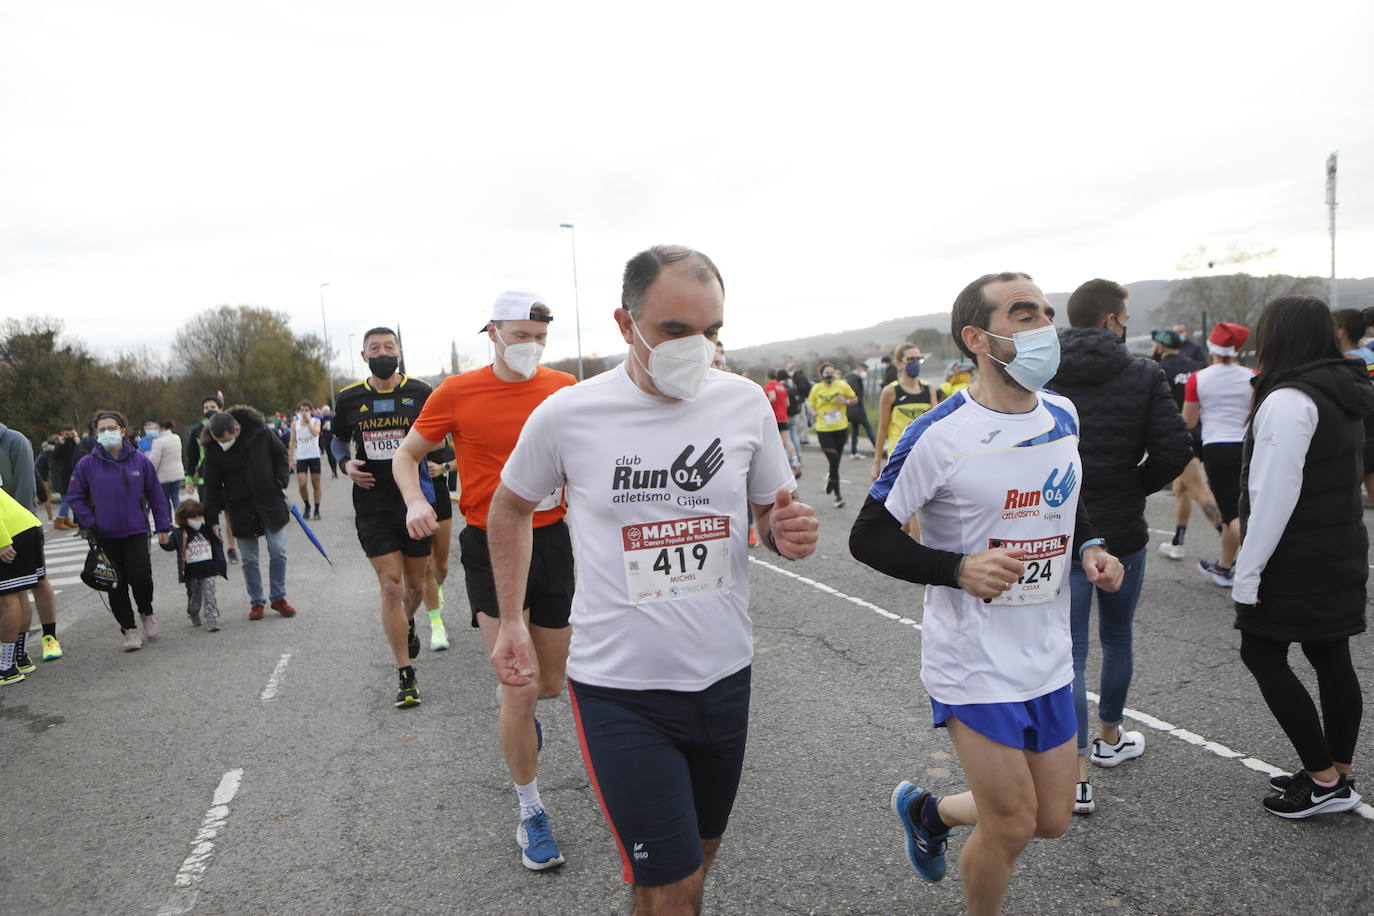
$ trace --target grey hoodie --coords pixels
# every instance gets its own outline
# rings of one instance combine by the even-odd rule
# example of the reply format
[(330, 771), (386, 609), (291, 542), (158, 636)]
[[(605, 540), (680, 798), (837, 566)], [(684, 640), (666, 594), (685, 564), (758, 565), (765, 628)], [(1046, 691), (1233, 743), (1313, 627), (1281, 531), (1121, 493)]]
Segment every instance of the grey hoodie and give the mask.
[(0, 486), (25, 508), (31, 511), (36, 509), (36, 486), (32, 445), (24, 435), (0, 423)]

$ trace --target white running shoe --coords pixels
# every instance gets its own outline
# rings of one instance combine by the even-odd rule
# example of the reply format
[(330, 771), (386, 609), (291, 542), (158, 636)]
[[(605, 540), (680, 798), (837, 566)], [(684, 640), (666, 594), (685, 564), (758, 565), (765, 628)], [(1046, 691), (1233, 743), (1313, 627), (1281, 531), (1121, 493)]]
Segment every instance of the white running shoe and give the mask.
[(1091, 762), (1100, 767), (1114, 767), (1127, 760), (1141, 756), (1145, 748), (1144, 736), (1141, 732), (1119, 730), (1119, 742), (1113, 745), (1100, 738), (1094, 739), (1092, 747)]
[(1185, 554), (1183, 545), (1170, 542), (1164, 542), (1159, 545), (1159, 550), (1161, 554), (1173, 560), (1182, 560)]
[(1078, 814), (1091, 814), (1095, 809), (1095, 804), (1092, 783), (1085, 781), (1077, 782), (1073, 813)]
[(154, 640), (158, 638), (160, 634), (160, 629), (154, 614), (150, 613), (140, 615), (145, 637), (149, 640)]
[(122, 631), (123, 642), (122, 647), (125, 652), (138, 650), (143, 647), (143, 643), (137, 628), (127, 629)]

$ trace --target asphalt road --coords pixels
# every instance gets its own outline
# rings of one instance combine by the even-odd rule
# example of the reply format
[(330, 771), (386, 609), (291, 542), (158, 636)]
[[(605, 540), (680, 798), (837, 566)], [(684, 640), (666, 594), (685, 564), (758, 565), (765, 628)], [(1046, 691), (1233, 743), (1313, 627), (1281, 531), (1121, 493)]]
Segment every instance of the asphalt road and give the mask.
[[(226, 628), (215, 635), (188, 625), (171, 555), (154, 552), (161, 639), (138, 653), (121, 653), (116, 625), (95, 594), (78, 584), (59, 585), (60, 635), (67, 658), (43, 665), (24, 683), (0, 689), (1, 912), (158, 914), (407, 913), (616, 913), (631, 909), (616, 852), (584, 773), (565, 697), (540, 704), (546, 738), (539, 783), (567, 865), (546, 874), (526, 871), (515, 844), (516, 802), (497, 747), (495, 680), (468, 618), (459, 571), (448, 591), (452, 651), (423, 654), (417, 664), (424, 705), (410, 711), (393, 709), (394, 673), (379, 629), (375, 581), (354, 537), (346, 480), (326, 480), (325, 520), (315, 524), (336, 565), (328, 567), (296, 530), (290, 540), (289, 595), (300, 615), (249, 622), (237, 566), (219, 589)], [(823, 494), (823, 459), (808, 449), (801, 492), (823, 519), (821, 548), (807, 562), (787, 563), (760, 549), (750, 570), (757, 648), (750, 748), (733, 821), (706, 889), (708, 913), (956, 913), (962, 911), (957, 858), (966, 832), (955, 832), (947, 880), (931, 887), (911, 873), (888, 802), (891, 786), (907, 777), (942, 792), (961, 788), (961, 773), (945, 733), (931, 729), (927, 699), (919, 684), (919, 590), (863, 568), (847, 554), (847, 534), (867, 483), (869, 462), (844, 460), (849, 507), (836, 511)], [(1095, 775), (1098, 809), (1057, 841), (1036, 841), (1020, 860), (1006, 906), (1009, 913), (1374, 913), (1374, 811), (1288, 822), (1264, 813), (1262, 762), (1289, 769), (1297, 760), (1239, 659), (1228, 593), (1204, 580), (1194, 564), (1215, 549), (1215, 536), (1198, 525), (1182, 563), (1151, 555), (1136, 627), (1136, 670), (1128, 707), (1149, 719), (1145, 757)], [(54, 580), (75, 576), (75, 542), (56, 532), (48, 562)], [(1374, 682), (1374, 640), (1352, 641), (1366, 694)], [(1156, 495), (1148, 505), (1152, 528), (1172, 530), (1172, 498)], [(1374, 752), (1367, 727), (1356, 760)]]

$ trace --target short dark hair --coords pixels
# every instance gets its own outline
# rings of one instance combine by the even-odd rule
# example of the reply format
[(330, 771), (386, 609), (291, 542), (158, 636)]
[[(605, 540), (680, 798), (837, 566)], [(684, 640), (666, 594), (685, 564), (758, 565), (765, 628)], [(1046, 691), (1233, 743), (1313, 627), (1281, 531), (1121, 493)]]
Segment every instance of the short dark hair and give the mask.
[(184, 526), (188, 517), (204, 517), (205, 513), (204, 506), (194, 498), (185, 498), (179, 504), (174, 515), (174, 521), (177, 526)]
[(776, 377), (779, 382), (785, 382), (790, 379), (790, 375), (785, 368), (780, 368), (775, 370)]
[(766, 379), (771, 380), (777, 380), (777, 371), (774, 369), (766, 369), (765, 372)]
[(170, 419), (166, 419), (161, 421), (158, 421), (160, 426), (164, 429), (175, 429), (176, 425), (175, 421)]
[(636, 321), (641, 313), (645, 295), (664, 267), (679, 262), (693, 260), (694, 275), (700, 282), (707, 283), (713, 279), (724, 289), (723, 280), (718, 269), (708, 256), (687, 246), (677, 245), (657, 245), (635, 254), (626, 264), (622, 282), (622, 305)]
[(239, 426), (238, 420), (232, 415), (226, 412), (219, 412), (210, 418), (208, 425), (208, 431), (212, 437), (217, 437), (232, 432), (235, 428)]
[(966, 286), (955, 299), (951, 312), (951, 332), (954, 340), (960, 351), (971, 359), (975, 358), (973, 353), (967, 348), (962, 339), (962, 328), (969, 326), (986, 330), (995, 305), (987, 300), (983, 292), (985, 287), (994, 282), (1008, 282), (1020, 279), (1033, 280), (1029, 274), (1021, 272), (1001, 272), (986, 274)]
[(1287, 370), (1315, 361), (1327, 359), (1338, 360), (1342, 358), (1329, 309), (1323, 300), (1311, 296), (1286, 296), (1275, 299), (1263, 307), (1256, 328), (1256, 354), (1259, 372), (1254, 384), (1255, 389), (1251, 404), (1250, 419), (1254, 417), (1262, 401), (1287, 375)]
[(1083, 283), (1070, 295), (1067, 305), (1067, 312), (1070, 325), (1075, 328), (1086, 328), (1099, 327), (1108, 315), (1119, 315), (1124, 308), (1129, 292), (1124, 286), (1114, 281), (1098, 278)]
[(393, 329), (383, 326), (378, 326), (370, 329), (365, 332), (362, 339), (362, 345), (365, 349), (368, 339), (372, 336), (378, 336), (389, 335), (397, 339), (399, 345), (399, 336)]
[(213, 402), (218, 407), (222, 409), (223, 407), (223, 401), (218, 394), (214, 394), (202, 398), (202, 406), (208, 402)]
[(315, 408), (313, 404), (310, 400), (302, 398), (298, 402), (298, 407), (303, 405), (312, 410)]

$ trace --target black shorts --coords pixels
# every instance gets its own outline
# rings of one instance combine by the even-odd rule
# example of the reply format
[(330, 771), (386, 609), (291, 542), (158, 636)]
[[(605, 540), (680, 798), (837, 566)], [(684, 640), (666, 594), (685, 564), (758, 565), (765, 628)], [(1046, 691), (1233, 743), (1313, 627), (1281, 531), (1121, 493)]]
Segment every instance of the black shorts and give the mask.
[(1202, 429), (1201, 422), (1192, 428), (1190, 440), (1192, 449), (1192, 455), (1200, 460), (1203, 456)]
[(780, 432), (787, 432), (790, 428), (790, 423), (786, 421), (777, 421), (777, 427)]
[(437, 520), (441, 522), (451, 519), (453, 515), (453, 504), (446, 486), (446, 474), (431, 480), (435, 491), (435, 498), (431, 504), (436, 513)]
[(295, 465), (297, 474), (301, 474), (309, 472), (317, 475), (321, 473), (321, 458), (311, 458), (297, 459)]
[(14, 536), (12, 545), (15, 550), (14, 560), (9, 564), (0, 563), (0, 595), (6, 595), (20, 592), (34, 588), (38, 581), (46, 578), (44, 559), (44, 535), (42, 527), (33, 527)]
[(406, 557), (416, 558), (429, 556), (431, 551), (431, 537), (416, 540), (411, 538), (406, 527), (406, 518), (403, 506), (398, 510), (366, 515), (359, 514), (354, 518), (359, 541), (367, 557), (372, 558), (399, 551)]
[(751, 668), (747, 667), (698, 692), (613, 689), (568, 681), (570, 699), (587, 772), (618, 846), (625, 881), (637, 885), (660, 886), (687, 878), (703, 863), (702, 840), (721, 837), (726, 829), (741, 776), (747, 736)]
[[(533, 547), (527, 584), (525, 602), (530, 614), (530, 624), (550, 629), (560, 629), (568, 626), (574, 585), (574, 565), (568, 526), (562, 520), (533, 530)], [(478, 627), (477, 614), (481, 613), (493, 618), (500, 616), (485, 528), (468, 525), (459, 534), (460, 557), (464, 572), (472, 626)]]
[(1238, 517), (1238, 510), (1243, 443), (1236, 442), (1206, 444), (1203, 449), (1203, 459), (1208, 481), (1224, 523), (1228, 524)]

